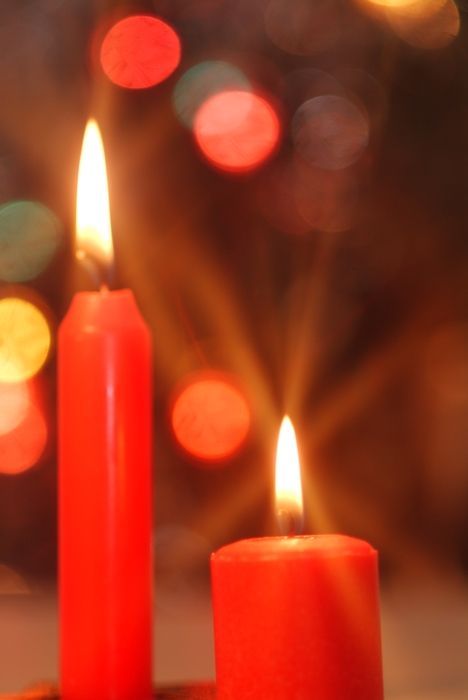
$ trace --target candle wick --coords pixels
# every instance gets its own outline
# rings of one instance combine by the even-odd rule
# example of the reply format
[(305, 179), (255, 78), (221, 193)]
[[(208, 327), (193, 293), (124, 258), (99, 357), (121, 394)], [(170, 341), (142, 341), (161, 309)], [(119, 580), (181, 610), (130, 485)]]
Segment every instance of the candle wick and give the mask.
[(113, 265), (105, 266), (81, 250), (76, 251), (76, 257), (80, 265), (87, 274), (95, 288), (103, 291), (104, 289), (108, 291), (113, 281), (114, 270)]
[(278, 523), (281, 534), (290, 537), (294, 536), (296, 534), (295, 521), (294, 515), (288, 510), (284, 509), (280, 509), (277, 514)]

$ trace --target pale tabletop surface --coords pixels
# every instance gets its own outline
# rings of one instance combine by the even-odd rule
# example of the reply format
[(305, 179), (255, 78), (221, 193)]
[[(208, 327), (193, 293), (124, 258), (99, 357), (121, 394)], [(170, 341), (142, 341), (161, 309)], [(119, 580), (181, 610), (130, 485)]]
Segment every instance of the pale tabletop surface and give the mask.
[[(176, 686), (161, 686), (154, 690), (154, 700), (215, 700), (216, 696), (216, 687), (214, 683), (204, 682), (206, 683), (194, 682), (196, 683), (183, 684)], [(20, 693), (15, 693), (2, 695), (2, 700), (59, 700), (56, 684), (40, 683)]]
[[(386, 700), (468, 700), (468, 588), (442, 582), (430, 589), (410, 588), (382, 592), (382, 633)], [(198, 684), (188, 692), (183, 683), (215, 679), (211, 607), (208, 596), (185, 594), (159, 594), (157, 612), (155, 618), (156, 638), (154, 661), (154, 675), (158, 690), (156, 697), (160, 700), (211, 700), (214, 696), (213, 687)], [(22, 691), (40, 681), (57, 681), (57, 600), (54, 590), (39, 589), (28, 594), (0, 594), (0, 694), (9, 694)], [(28, 700), (37, 700), (37, 693), (28, 695)], [(53, 690), (49, 687), (49, 698), (53, 698)]]

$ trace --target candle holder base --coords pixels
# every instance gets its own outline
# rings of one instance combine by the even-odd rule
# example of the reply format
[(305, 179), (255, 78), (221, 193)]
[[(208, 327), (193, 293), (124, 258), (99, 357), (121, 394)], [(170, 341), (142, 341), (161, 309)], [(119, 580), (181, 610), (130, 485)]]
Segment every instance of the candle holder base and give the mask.
[[(198, 683), (190, 683), (173, 686), (160, 686), (154, 689), (153, 700), (216, 700), (216, 685), (211, 682), (200, 682)], [(55, 684), (45, 683), (40, 683), (20, 693), (0, 695), (0, 700), (60, 700), (58, 688)]]

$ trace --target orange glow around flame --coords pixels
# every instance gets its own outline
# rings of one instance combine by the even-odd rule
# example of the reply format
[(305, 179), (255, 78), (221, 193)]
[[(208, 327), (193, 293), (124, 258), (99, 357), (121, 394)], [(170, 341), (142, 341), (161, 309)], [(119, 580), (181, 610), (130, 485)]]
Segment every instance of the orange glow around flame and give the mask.
[(76, 218), (77, 258), (81, 258), (85, 255), (89, 255), (101, 263), (107, 265), (111, 263), (113, 258), (113, 250), (106, 169), (103, 145), (99, 129), (95, 120), (90, 120), (87, 125), (84, 136), (78, 176)]
[(300, 469), (296, 438), (294, 429), (289, 417), (285, 416), (282, 423), (278, 440), (276, 463), (276, 507), (278, 522), (282, 534), (289, 535), (296, 534), (302, 530), (303, 522), (303, 504)]

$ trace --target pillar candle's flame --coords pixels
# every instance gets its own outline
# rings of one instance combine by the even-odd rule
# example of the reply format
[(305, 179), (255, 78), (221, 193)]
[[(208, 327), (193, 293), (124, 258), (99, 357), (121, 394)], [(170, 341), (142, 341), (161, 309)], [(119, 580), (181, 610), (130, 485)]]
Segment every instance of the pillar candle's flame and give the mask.
[(99, 263), (109, 266), (113, 260), (113, 248), (109, 207), (108, 189), (104, 151), (100, 132), (96, 121), (90, 120), (87, 125), (84, 136), (78, 176), (76, 218), (77, 258), (87, 254)]
[(299, 533), (302, 529), (303, 523), (303, 503), (299, 460), (295, 432), (289, 417), (285, 416), (282, 423), (278, 440), (276, 463), (276, 509), (279, 526), (282, 534), (290, 535)]

